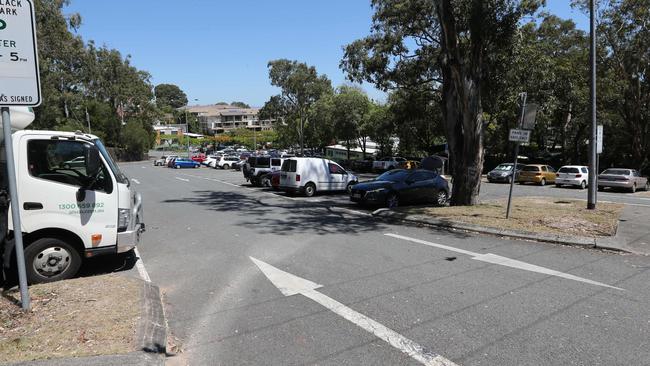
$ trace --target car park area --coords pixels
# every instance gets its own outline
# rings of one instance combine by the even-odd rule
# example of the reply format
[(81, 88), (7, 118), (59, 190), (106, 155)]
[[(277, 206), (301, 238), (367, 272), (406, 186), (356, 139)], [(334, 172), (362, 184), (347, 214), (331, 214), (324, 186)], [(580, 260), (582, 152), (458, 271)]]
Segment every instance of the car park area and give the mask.
[[(148, 201), (148, 234), (139, 250), (150, 275), (164, 289), (170, 328), (191, 364), (305, 364), (338, 363), (344, 359), (355, 364), (409, 364), (409, 357), (324, 305), (336, 301), (344, 314), (361, 314), (419, 345), (459, 364), (513, 364), (570, 364), (574, 353), (559, 346), (552, 355), (540, 356), (537, 347), (545, 347), (550, 339), (578, 338), (574, 345), (591, 349), (584, 358), (591, 364), (637, 364), (650, 356), (642, 345), (649, 325), (637, 323), (647, 316), (647, 310), (637, 304), (648, 303), (647, 258), (500, 238), (376, 220), (367, 215), (378, 208), (358, 205), (345, 192), (319, 193), (310, 198), (249, 184), (240, 171), (205, 168), (181, 170), (156, 168), (152, 163), (131, 163), (122, 167)], [(627, 192), (599, 192), (599, 200), (625, 203), (631, 221), (650, 213), (650, 198)], [(551, 185), (515, 185), (514, 196), (545, 196), (560, 201), (566, 198), (585, 198), (585, 190), (557, 188)], [(509, 185), (482, 182), (481, 200), (506, 198)], [(283, 280), (291, 275), (318, 288), (311, 290), (285, 290)], [(643, 351), (611, 354), (623, 346)], [(359, 181), (373, 179), (376, 174), (359, 174)], [(636, 232), (629, 234), (649, 238), (648, 233)], [(529, 271), (540, 266), (547, 274)], [(493, 327), (494, 322), (511, 326)], [(174, 263), (175, 271), (169, 271), (169, 263)], [(170, 237), (183, 239), (171, 242)]]

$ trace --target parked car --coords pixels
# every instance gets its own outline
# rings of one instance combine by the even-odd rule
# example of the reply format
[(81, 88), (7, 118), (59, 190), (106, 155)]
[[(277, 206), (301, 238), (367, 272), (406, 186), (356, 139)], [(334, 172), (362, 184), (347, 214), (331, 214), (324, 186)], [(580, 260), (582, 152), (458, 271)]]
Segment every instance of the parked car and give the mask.
[(395, 169), (384, 173), (373, 180), (361, 182), (351, 187), (350, 200), (362, 204), (366, 204), (385, 205), (386, 207), (393, 208), (405, 203), (414, 202), (431, 202), (437, 205), (445, 205), (449, 197), (449, 185), (446, 179), (433, 170), (419, 169), (414, 170), (400, 169)]
[(262, 178), (261, 185), (265, 187), (269, 187), (274, 189), (275, 190), (279, 190), (280, 178), (280, 177), (282, 173), (281, 169), (267, 174)]
[(85, 158), (84, 156), (80, 156), (78, 157), (74, 157), (76, 158), (63, 162), (63, 165), (62, 163), (63, 168), (68, 169), (78, 167), (85, 167), (86, 163), (85, 162)]
[(191, 158), (191, 160), (196, 161), (194, 162), (202, 163), (206, 158), (205, 154), (201, 153), (199, 154), (193, 155)]
[(167, 157), (163, 155), (162, 157), (154, 160), (153, 165), (156, 166), (165, 166), (165, 165), (167, 158)]
[(165, 166), (169, 167), (170, 165), (171, 167), (170, 162), (178, 157), (178, 155), (168, 155), (166, 158), (164, 165)]
[(232, 163), (231, 168), (237, 171), (240, 171), (245, 164), (246, 164), (248, 159), (239, 159), (241, 160)]
[(214, 168), (216, 164), (216, 162), (220, 157), (220, 155), (216, 155), (212, 154), (214, 155), (208, 155), (204, 161), (200, 163), (203, 165)]
[[(502, 163), (488, 173), (487, 176), (488, 182), (492, 183), (493, 182), (503, 182), (510, 183), (513, 178), (513, 168), (514, 164), (510, 163)], [(525, 166), (522, 164), (517, 164), (517, 168), (515, 171), (515, 178), (519, 173), (519, 171)]]
[(603, 190), (606, 188), (620, 188), (628, 190), (633, 193), (638, 189), (642, 189), (646, 191), (650, 191), (650, 183), (647, 177), (642, 177), (637, 170), (620, 168), (609, 168), (602, 172), (598, 177), (598, 189)]
[(581, 166), (571, 165), (569, 166), (564, 166), (559, 169), (557, 173), (555, 183), (556, 187), (560, 187), (564, 185), (577, 186), (584, 190), (587, 186), (589, 181), (589, 171), (587, 166)]
[(286, 159), (282, 165), (280, 179), (280, 189), (289, 193), (294, 193), (299, 192), (308, 197), (313, 196), (316, 192), (333, 191), (346, 191), (350, 192), (353, 186), (358, 182), (358, 178), (354, 175), (349, 173), (338, 164), (333, 161), (321, 158), (299, 157)]
[(375, 160), (372, 166), (373, 170), (378, 171), (384, 171), (398, 168), (401, 163), (406, 162), (406, 159), (401, 157), (385, 157)]
[(351, 169), (357, 172), (371, 172), (372, 170), (374, 160), (371, 158), (367, 158), (369, 159), (359, 160), (353, 160), (351, 163)]
[(253, 186), (262, 186), (262, 180), (266, 174), (281, 169), (284, 160), (280, 158), (275, 158), (268, 156), (258, 156), (256, 157), (250, 157), (247, 162), (247, 168), (243, 168), (243, 174), (247, 182), (250, 181)]
[(554, 168), (550, 166), (546, 165), (534, 164), (526, 165), (521, 169), (518, 175), (517, 181), (521, 184), (530, 183), (534, 183), (543, 186), (549, 183), (551, 184), (555, 182), (556, 176), (556, 172)]
[(237, 156), (227, 155), (228, 156), (223, 156), (218, 159), (215, 164), (214, 169), (218, 168), (226, 170), (230, 169), (231, 165), (234, 163), (239, 161), (239, 159)]
[(197, 162), (187, 158), (177, 158), (173, 160), (173, 164), (172, 166), (177, 169), (186, 168), (199, 168), (201, 164)]

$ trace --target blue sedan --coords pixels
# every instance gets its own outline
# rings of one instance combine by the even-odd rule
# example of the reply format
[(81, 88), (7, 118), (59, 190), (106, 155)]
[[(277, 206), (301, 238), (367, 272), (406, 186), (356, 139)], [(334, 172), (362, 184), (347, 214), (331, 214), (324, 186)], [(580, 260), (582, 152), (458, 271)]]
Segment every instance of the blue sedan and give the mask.
[(190, 159), (184, 158), (178, 158), (176, 159), (175, 159), (172, 166), (177, 169), (186, 168), (199, 168), (201, 164), (197, 162)]
[(449, 185), (447, 180), (434, 171), (422, 169), (411, 170), (399, 169), (395, 169), (387, 172), (370, 181), (361, 182), (353, 186), (350, 195), (350, 199), (355, 202), (362, 204), (375, 204), (382, 205), (392, 208), (408, 202), (414, 203), (425, 202), (432, 202), (437, 205), (443, 206), (447, 203), (449, 196)]

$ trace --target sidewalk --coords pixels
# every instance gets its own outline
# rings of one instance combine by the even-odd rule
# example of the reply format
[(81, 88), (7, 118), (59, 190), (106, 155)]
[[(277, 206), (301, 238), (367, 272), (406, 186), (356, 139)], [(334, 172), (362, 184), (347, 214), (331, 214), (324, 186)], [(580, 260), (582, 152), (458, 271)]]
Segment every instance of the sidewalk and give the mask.
[(642, 207), (626, 205), (621, 216), (617, 233), (613, 238), (606, 239), (601, 243), (597, 243), (597, 246), (606, 246), (632, 253), (650, 256), (650, 209)]

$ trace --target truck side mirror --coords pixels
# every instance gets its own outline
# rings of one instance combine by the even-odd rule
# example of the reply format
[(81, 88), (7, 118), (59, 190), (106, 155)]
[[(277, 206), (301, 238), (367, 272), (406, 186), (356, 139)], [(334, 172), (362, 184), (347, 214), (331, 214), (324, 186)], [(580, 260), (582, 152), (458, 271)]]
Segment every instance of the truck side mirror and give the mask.
[(98, 149), (94, 146), (89, 146), (85, 152), (86, 175), (89, 177), (94, 177), (98, 174), (101, 167), (101, 161)]

